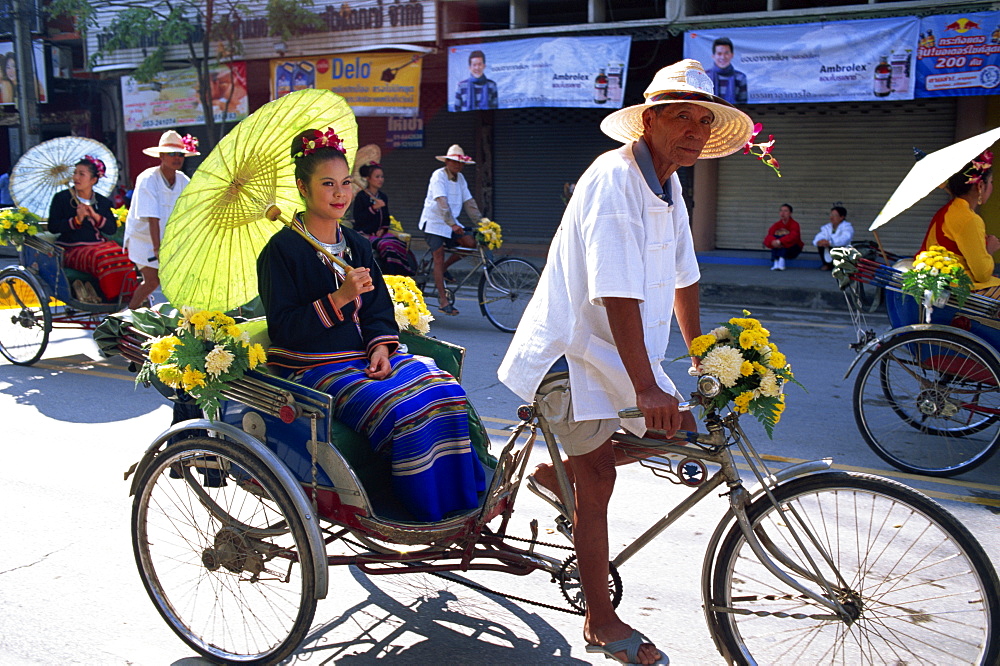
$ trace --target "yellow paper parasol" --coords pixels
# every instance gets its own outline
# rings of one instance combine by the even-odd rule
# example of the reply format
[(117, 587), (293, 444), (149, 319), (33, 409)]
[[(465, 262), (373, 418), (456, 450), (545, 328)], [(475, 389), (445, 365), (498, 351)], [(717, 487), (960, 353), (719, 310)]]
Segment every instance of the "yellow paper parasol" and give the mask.
[(918, 161), (911, 169), (884, 206), (882, 210), (868, 229), (874, 231), (922, 199), (980, 154), (991, 146), (1000, 138), (1000, 128), (996, 128), (951, 145), (929, 154)]
[(291, 140), (303, 130), (333, 127), (345, 145), (350, 169), (357, 146), (357, 125), (353, 112), (343, 98), (327, 90), (305, 89), (288, 94), (263, 106), (236, 126), (204, 160), (179, 198), (166, 226), (160, 257), (160, 278), (164, 294), (174, 305), (226, 311), (246, 304), (257, 295), (256, 258), (271, 236), (289, 221), (302, 202), (295, 184), (294, 164), (290, 154)]

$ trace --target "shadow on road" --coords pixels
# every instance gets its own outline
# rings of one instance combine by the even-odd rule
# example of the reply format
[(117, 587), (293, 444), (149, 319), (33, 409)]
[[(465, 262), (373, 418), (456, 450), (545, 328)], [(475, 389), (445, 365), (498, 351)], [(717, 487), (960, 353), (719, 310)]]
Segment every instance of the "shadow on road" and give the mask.
[(369, 594), (369, 598), (345, 610), (341, 616), (318, 628), (308, 635), (295, 658), (303, 660), (319, 659), (317, 663), (366, 663), (390, 657), (394, 664), (428, 664), (448, 661), (486, 663), (542, 663), (557, 659), (564, 663), (589, 663), (571, 657), (571, 647), (562, 634), (532, 610), (504, 598), (483, 595), (459, 584), (423, 574), (379, 576), (377, 586), (372, 579), (351, 566), (351, 574)]

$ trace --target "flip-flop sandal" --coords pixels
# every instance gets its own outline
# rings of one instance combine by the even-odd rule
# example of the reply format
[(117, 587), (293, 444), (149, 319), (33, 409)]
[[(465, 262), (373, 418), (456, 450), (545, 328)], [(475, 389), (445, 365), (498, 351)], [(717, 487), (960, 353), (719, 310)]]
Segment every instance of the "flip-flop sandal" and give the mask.
[(449, 304), (442, 307), (438, 306), (438, 311), (447, 315), (452, 316), (456, 316), (461, 313), (457, 310), (453, 305)]
[[(639, 664), (638, 657), (638, 651), (643, 644), (653, 644), (650, 640), (633, 628), (632, 634), (628, 638), (607, 643), (603, 645), (590, 644), (586, 645), (586, 652), (602, 654), (608, 659), (624, 664)], [(669, 665), (669, 659), (665, 653), (657, 648), (662, 658), (654, 664), (661, 666)], [(614, 655), (623, 650), (626, 654), (627, 661), (623, 661)]]

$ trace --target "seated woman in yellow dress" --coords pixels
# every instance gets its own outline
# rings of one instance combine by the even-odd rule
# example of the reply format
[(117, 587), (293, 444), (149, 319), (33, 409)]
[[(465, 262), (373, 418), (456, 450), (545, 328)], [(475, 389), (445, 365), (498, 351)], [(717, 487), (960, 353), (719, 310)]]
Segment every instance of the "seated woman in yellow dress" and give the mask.
[(920, 250), (923, 251), (934, 245), (938, 245), (958, 255), (961, 262), (973, 281), (976, 293), (996, 298), (1000, 297), (1000, 278), (993, 275), (995, 264), (992, 254), (1000, 250), (1000, 240), (992, 234), (987, 234), (984, 221), (976, 211), (991, 195), (993, 186), (992, 165), (993, 157), (991, 151), (986, 151), (947, 180), (947, 189), (953, 198), (938, 211), (932, 220)]

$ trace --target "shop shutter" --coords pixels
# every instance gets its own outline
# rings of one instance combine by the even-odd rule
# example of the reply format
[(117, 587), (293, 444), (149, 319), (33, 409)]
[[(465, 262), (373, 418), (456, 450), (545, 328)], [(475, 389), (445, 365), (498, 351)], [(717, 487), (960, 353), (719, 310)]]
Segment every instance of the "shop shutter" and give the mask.
[[(833, 202), (843, 202), (858, 240), (873, 238), (867, 228), (913, 164), (913, 147), (931, 152), (954, 142), (955, 99), (937, 99), (901, 102), (825, 104), (745, 107), (756, 122), (764, 124), (759, 141), (771, 134), (775, 136), (774, 154), (780, 162), (782, 177), (778, 178), (770, 168), (740, 152), (720, 160), (716, 244), (719, 249), (762, 249), (761, 242), (770, 224), (777, 220), (780, 205), (787, 202), (794, 207), (793, 217), (800, 223), (807, 251), (813, 250), (810, 240), (827, 220)], [(885, 249), (902, 254), (912, 254), (918, 249), (934, 212), (949, 198), (943, 191), (935, 192), (878, 231)]]
[(564, 183), (575, 182), (598, 155), (622, 145), (602, 134), (598, 126), (609, 110), (548, 108), (496, 110), (494, 136), (494, 218), (502, 225), (505, 240), (520, 242), (549, 242), (558, 226), (564, 209), (562, 197)]

